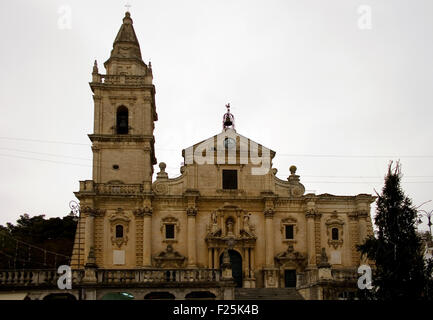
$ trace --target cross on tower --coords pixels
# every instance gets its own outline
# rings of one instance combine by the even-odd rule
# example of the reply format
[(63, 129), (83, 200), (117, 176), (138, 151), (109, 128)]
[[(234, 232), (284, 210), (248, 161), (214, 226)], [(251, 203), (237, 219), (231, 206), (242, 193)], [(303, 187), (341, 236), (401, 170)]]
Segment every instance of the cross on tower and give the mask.
[(130, 9), (132, 6), (128, 1), (125, 5), (126, 11), (129, 12), (130, 12)]

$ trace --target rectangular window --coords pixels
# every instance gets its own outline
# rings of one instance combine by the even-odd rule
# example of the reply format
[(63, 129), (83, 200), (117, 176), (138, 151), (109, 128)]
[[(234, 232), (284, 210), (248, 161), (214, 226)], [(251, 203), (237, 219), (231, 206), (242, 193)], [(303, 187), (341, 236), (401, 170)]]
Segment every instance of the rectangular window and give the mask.
[(174, 239), (175, 237), (175, 225), (173, 224), (166, 224), (165, 227), (165, 238), (168, 239)]
[(285, 239), (294, 239), (294, 226), (292, 225), (285, 225)]
[(238, 187), (237, 174), (237, 170), (222, 170), (223, 189), (237, 189)]
[(338, 228), (332, 228), (332, 240), (339, 240), (339, 232)]

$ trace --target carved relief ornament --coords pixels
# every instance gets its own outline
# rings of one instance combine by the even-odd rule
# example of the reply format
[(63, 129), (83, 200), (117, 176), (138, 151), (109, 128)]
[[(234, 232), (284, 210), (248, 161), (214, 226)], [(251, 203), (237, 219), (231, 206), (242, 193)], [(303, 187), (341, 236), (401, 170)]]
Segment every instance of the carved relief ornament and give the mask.
[[(128, 237), (127, 235), (129, 232), (129, 228), (130, 218), (124, 213), (123, 209), (119, 208), (118, 208), (116, 212), (111, 215), (109, 219), (110, 224), (111, 236), (111, 240), (113, 245), (118, 245), (116, 246), (120, 248), (122, 245), (126, 245), (128, 241)], [(116, 237), (116, 227), (119, 226), (119, 225), (123, 227), (123, 232), (122, 237)]]
[[(344, 222), (340, 217), (339, 219), (338, 215), (336, 211), (334, 211), (330, 218), (326, 220), (325, 224), (327, 228), (328, 244), (336, 249), (341, 246), (343, 245), (343, 230)], [(338, 240), (333, 240), (332, 237), (332, 229), (334, 229), (335, 228), (339, 229), (338, 230)]]

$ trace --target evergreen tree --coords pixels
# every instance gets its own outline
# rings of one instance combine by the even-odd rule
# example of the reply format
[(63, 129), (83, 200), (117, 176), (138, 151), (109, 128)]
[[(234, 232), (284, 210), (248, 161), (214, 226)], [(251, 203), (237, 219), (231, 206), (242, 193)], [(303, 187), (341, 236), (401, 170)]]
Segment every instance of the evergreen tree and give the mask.
[(6, 227), (0, 225), (0, 269), (36, 269), (52, 267), (63, 264), (69, 264), (69, 258), (72, 252), (77, 223), (72, 216), (68, 215), (61, 218), (59, 217), (45, 219), (45, 215), (39, 215), (31, 217), (27, 214), (22, 214), (15, 224), (7, 223)]
[(399, 161), (393, 171), (391, 162), (388, 168), (388, 172), (385, 178), (385, 184), (382, 191), (377, 200), (377, 212), (374, 220), (378, 230), (376, 237), (372, 236), (367, 239), (364, 244), (358, 246), (358, 250), (375, 263), (372, 281), (373, 289), (368, 292), (362, 292), (364, 297), (382, 300), (417, 299), (427, 298), (431, 294), (428, 289), (431, 278), (431, 271), (424, 259), (422, 248), (422, 241), (416, 231), (417, 212), (411, 201), (404, 193), (400, 185), (401, 179), (401, 169)]

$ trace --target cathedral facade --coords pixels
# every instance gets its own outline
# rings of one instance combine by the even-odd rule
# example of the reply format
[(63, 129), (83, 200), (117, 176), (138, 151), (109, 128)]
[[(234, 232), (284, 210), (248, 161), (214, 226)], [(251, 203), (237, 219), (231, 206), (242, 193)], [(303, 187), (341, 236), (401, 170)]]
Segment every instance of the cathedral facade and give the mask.
[[(363, 262), (356, 246), (373, 233), (369, 207), (375, 198), (367, 194), (344, 196), (307, 194), (294, 165), (289, 168), (291, 173), (285, 181), (276, 177), (277, 170), (271, 166), (276, 152), (239, 134), (229, 104), (223, 118), (221, 132), (182, 151), (184, 162), (179, 177), (170, 178), (165, 171), (166, 165), (160, 161), (157, 172), (153, 172), (157, 163), (155, 149), (154, 123), (158, 120), (151, 64), (143, 62), (139, 43), (128, 11), (114, 42), (110, 57), (104, 64), (106, 74), (101, 74), (95, 60), (90, 84), (94, 102), (94, 132), (88, 136), (92, 142), (93, 162), (93, 175), (91, 180), (80, 181), (79, 191), (74, 193), (80, 202), (81, 210), (71, 265), (75, 269), (93, 268), (93, 270), (111, 272), (134, 270), (167, 271), (164, 275), (169, 277), (177, 271), (219, 272), (221, 279), (228, 279), (232, 286), (245, 289), (274, 288), (293, 288), (305, 299), (337, 298), (356, 288), (357, 267)], [(165, 292), (171, 286), (164, 283)]]

